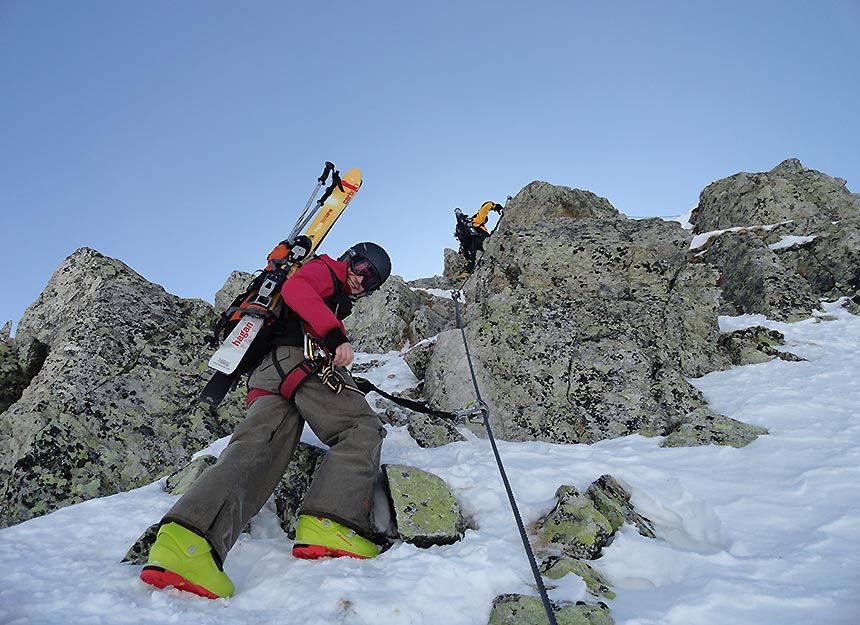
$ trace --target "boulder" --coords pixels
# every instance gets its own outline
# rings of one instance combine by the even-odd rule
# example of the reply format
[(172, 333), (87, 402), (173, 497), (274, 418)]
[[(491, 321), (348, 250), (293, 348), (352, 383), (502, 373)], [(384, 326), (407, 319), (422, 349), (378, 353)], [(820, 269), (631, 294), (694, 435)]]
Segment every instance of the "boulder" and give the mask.
[(52, 511), (65, 505), (128, 490), (148, 483), (182, 466), (192, 454), (231, 429), (243, 413), (238, 396), (226, 401), (217, 414), (193, 403), (206, 381), (206, 340), (215, 314), (212, 306), (202, 301), (177, 298), (148, 281), (122, 263), (83, 247), (60, 264), (43, 292), (20, 321), (14, 343), (26, 387), (0, 418), (0, 479), (5, 496), (0, 504), (0, 525), (8, 525)]
[(47, 346), (37, 341), (31, 341), (25, 353), (19, 354), (15, 341), (4, 328), (4, 332), (0, 339), (0, 413), (4, 412), (11, 406), (20, 399), (24, 391), (41, 368), (48, 353)]
[(560, 486), (556, 493), (557, 502), (554, 508), (538, 522), (540, 544), (543, 549), (550, 548), (556, 549), (570, 557), (584, 559), (595, 559), (614, 533), (614, 529), (609, 521), (597, 508), (592, 499), (582, 494), (574, 486)]
[(714, 444), (736, 447), (743, 447), (759, 436), (768, 433), (767, 429), (758, 426), (747, 424), (735, 419), (722, 415), (718, 415), (707, 409), (703, 408), (694, 411), (687, 415), (685, 422), (677, 425), (668, 435), (663, 443), (665, 447), (692, 446)]
[(504, 227), (510, 229), (526, 228), (541, 222), (559, 219), (619, 219), (624, 217), (608, 200), (589, 191), (554, 185), (541, 181), (535, 181), (523, 188), (506, 206), (500, 222), (504, 222)]
[(147, 563), (150, 550), (157, 538), (157, 534), (160, 527), (160, 521), (150, 525), (129, 549), (121, 561), (123, 563), (128, 563), (134, 565), (144, 565)]
[(614, 478), (610, 475), (602, 475), (588, 487), (585, 494), (593, 502), (595, 507), (609, 522), (613, 534), (619, 530), (623, 524), (627, 523), (637, 528), (640, 534), (649, 538), (656, 538), (652, 522), (637, 512), (630, 501), (630, 495), (624, 487)]
[(630, 501), (630, 495), (620, 483), (610, 475), (603, 475), (592, 483), (582, 495), (574, 486), (566, 485), (560, 486), (556, 492), (557, 501), (553, 509), (537, 522), (535, 529), (539, 537), (542, 549), (551, 548), (572, 558), (587, 559), (597, 559), (602, 548), (625, 523), (636, 527), (640, 534), (648, 538), (656, 538), (652, 522), (637, 512)]
[(378, 291), (358, 300), (354, 305), (353, 312), (344, 322), (347, 332), (357, 350), (375, 353), (385, 353), (399, 350), (409, 345), (414, 345), (437, 334), (443, 329), (453, 327), (453, 316), (451, 303), (422, 289), (412, 289), (398, 276), (391, 276)]
[(789, 361), (800, 361), (804, 359), (790, 352), (776, 349), (777, 346), (784, 345), (785, 341), (783, 334), (777, 330), (759, 326), (755, 326), (720, 334), (720, 343), (733, 365), (740, 366), (765, 362), (778, 358)]
[(430, 448), (439, 447), (454, 442), (467, 440), (451, 422), (431, 415), (413, 412), (408, 422), (408, 429), (409, 433), (421, 448)]
[(403, 353), (404, 360), (418, 380), (424, 380), (426, 371), (434, 350), (436, 341), (435, 335), (434, 337), (420, 342), (413, 346)]
[(439, 477), (416, 468), (403, 465), (385, 464), (382, 468), (386, 478), (398, 534), (402, 541), (424, 548), (439, 545), (453, 544), (461, 539), (468, 524), (457, 501)]
[(467, 265), (465, 258), (456, 251), (446, 247), (443, 251), (443, 274), (440, 276), (436, 276), (409, 281), (409, 286), (414, 288), (423, 289), (451, 290), (457, 288), (461, 285), (462, 281), (459, 277)]
[[(834, 222), (826, 221), (815, 224), (814, 228), (800, 230), (804, 235), (800, 244), (790, 245), (781, 245), (781, 240), (793, 236), (800, 239), (799, 235), (785, 234), (778, 241), (775, 236), (768, 242), (786, 267), (793, 270), (806, 281), (810, 289), (816, 296), (830, 300), (835, 300), (842, 297), (852, 298), (848, 308), (855, 314), (860, 313), (860, 214)], [(782, 229), (775, 229), (778, 233)]]
[(752, 173), (739, 173), (708, 185), (701, 193), (698, 206), (692, 211), (690, 222), (694, 227), (694, 233), (701, 233), (735, 227), (768, 225), (791, 221), (800, 225), (839, 221), (860, 216), (860, 195), (849, 192), (845, 181), (804, 167), (797, 158), (788, 158), (768, 172)]
[[(552, 206), (567, 193), (541, 184), (528, 186), (511, 201), (494, 235), (487, 241), (483, 262), (464, 287), (466, 336), (481, 394), (491, 408), (491, 425), (501, 439), (588, 443), (629, 434), (668, 435), (694, 411), (707, 408), (704, 398), (686, 379), (730, 366), (719, 345), (717, 274), (708, 265), (687, 262), (691, 235), (677, 224), (656, 220), (630, 220), (613, 217), (618, 212), (593, 210), (604, 218), (541, 217), (561, 211)], [(476, 399), (459, 330), (440, 332), (425, 374), (425, 391), (430, 404), (448, 410), (458, 409)]]
[(706, 241), (696, 255), (720, 271), (723, 289), (721, 314), (756, 313), (780, 320), (791, 321), (808, 317), (822, 299), (851, 298), (850, 309), (860, 313), (860, 195), (848, 192), (845, 180), (804, 168), (797, 159), (788, 159), (770, 171), (759, 173), (740, 173), (715, 182), (702, 191), (698, 206), (689, 217), (695, 232)]
[(229, 307), (239, 294), (243, 293), (254, 278), (254, 274), (242, 271), (234, 270), (230, 274), (222, 287), (215, 295), (215, 311), (219, 314), (225, 311)]
[(706, 263), (716, 267), (721, 271), (721, 301), (719, 312), (725, 315), (750, 314), (762, 314), (776, 320), (790, 321), (808, 318), (818, 306), (819, 300), (806, 280), (785, 266), (775, 251), (771, 250), (765, 242), (753, 232), (744, 230), (736, 232), (728, 232), (721, 235), (709, 246), (703, 257)]
[[(487, 625), (533, 625), (547, 623), (548, 619), (544, 605), (540, 597), (527, 595), (513, 594), (508, 594), (495, 597)], [(612, 625), (614, 621), (607, 606), (602, 603), (593, 603), (565, 601), (557, 603), (553, 602), (551, 608), (558, 625)]]
[(569, 574), (573, 574), (579, 577), (585, 582), (588, 592), (596, 597), (603, 597), (609, 599), (614, 599), (616, 595), (611, 589), (611, 584), (606, 578), (587, 563), (579, 559), (568, 556), (564, 554), (556, 555), (547, 554), (541, 559), (540, 572), (551, 580), (559, 580)]

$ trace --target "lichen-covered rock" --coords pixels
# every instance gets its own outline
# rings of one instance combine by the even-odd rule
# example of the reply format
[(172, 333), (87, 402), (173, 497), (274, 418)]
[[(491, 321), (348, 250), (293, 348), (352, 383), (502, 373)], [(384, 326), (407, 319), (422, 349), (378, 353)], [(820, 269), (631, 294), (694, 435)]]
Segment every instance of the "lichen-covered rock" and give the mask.
[(844, 180), (802, 167), (798, 159), (788, 159), (770, 171), (761, 173), (740, 173), (712, 183), (701, 194), (699, 204), (690, 217), (695, 233), (713, 233), (705, 251), (698, 255), (721, 271), (723, 290), (722, 314), (734, 314), (740, 312), (764, 314), (771, 318), (788, 321), (806, 317), (818, 307), (818, 299), (852, 298), (849, 309), (860, 312), (860, 195), (848, 192)]
[(766, 241), (773, 246), (785, 266), (792, 269), (806, 281), (811, 289), (817, 296), (830, 300), (846, 297), (853, 298), (848, 310), (856, 314), (860, 313), (860, 214), (852, 218), (846, 218), (836, 222), (824, 221), (802, 229), (794, 228), (785, 236), (806, 235), (804, 244), (785, 247), (780, 247), (780, 240), (775, 238), (776, 233), (780, 233), (781, 229), (774, 229), (774, 238)]
[(300, 442), (281, 480), (274, 491), (274, 499), (278, 516), (281, 521), (281, 527), (291, 539), (295, 539), (295, 525), (297, 518), (297, 513), (308, 490), (314, 474), (326, 455), (326, 450), (306, 443)]
[(404, 360), (418, 380), (423, 380), (425, 376), (426, 370), (432, 356), (435, 347), (436, 337), (434, 337), (420, 342), (413, 346), (403, 353)]
[(442, 275), (438, 275), (427, 278), (421, 278), (409, 281), (408, 285), (413, 288), (422, 289), (432, 289), (449, 290), (458, 288), (462, 281), (459, 276), (466, 267), (466, 259), (456, 251), (446, 247), (443, 252), (443, 271)]
[(717, 237), (704, 254), (705, 262), (720, 269), (722, 292), (720, 314), (730, 315), (758, 313), (777, 320), (790, 321), (806, 318), (818, 307), (818, 297), (814, 294), (809, 285), (802, 277), (785, 267), (776, 253), (761, 238), (749, 231), (744, 230), (736, 232), (728, 232)]
[(505, 228), (514, 229), (528, 228), (542, 222), (558, 219), (598, 219), (612, 220), (625, 217), (607, 200), (589, 191), (554, 185), (541, 181), (534, 181), (526, 186), (506, 205), (503, 217)]
[(213, 465), (217, 462), (217, 457), (206, 454), (196, 458), (184, 467), (173, 473), (167, 479), (165, 485), (165, 490), (172, 495), (181, 495), (185, 493), (202, 473), (209, 467)]
[(541, 558), (540, 572), (545, 576), (554, 580), (558, 580), (569, 574), (573, 574), (579, 577), (585, 582), (588, 592), (596, 597), (603, 597), (609, 599), (614, 599), (616, 595), (611, 589), (611, 584), (605, 577), (584, 561), (563, 554), (559, 555), (544, 554), (538, 553), (537, 556)]
[(856, 218), (860, 213), (860, 195), (849, 192), (843, 179), (835, 178), (817, 171), (804, 168), (798, 159), (790, 158), (781, 163), (768, 172), (754, 173), (739, 173), (712, 183), (702, 191), (698, 205), (693, 211), (690, 218), (695, 234), (736, 227), (776, 224), (787, 221), (793, 221), (800, 224), (838, 221), (844, 219)]
[(220, 314), (227, 309), (240, 293), (243, 293), (254, 278), (254, 274), (236, 270), (231, 273), (220, 290), (215, 295), (214, 301), (216, 313)]
[(41, 368), (47, 353), (46, 346), (36, 341), (31, 342), (27, 353), (20, 357), (14, 340), (5, 332), (0, 338), (0, 413), (4, 412), (13, 404), (19, 400), (24, 391)]
[(408, 423), (408, 431), (421, 448), (436, 448), (454, 442), (467, 440), (452, 423), (441, 418), (421, 413), (413, 413)]
[[(563, 214), (553, 207), (557, 196), (568, 193), (543, 184), (524, 189), (508, 206), (494, 235), (486, 242), (484, 261), (465, 286), (464, 318), (469, 349), (482, 396), (491, 408), (491, 425), (499, 437), (509, 440), (545, 440), (555, 442), (589, 442), (636, 433), (667, 435), (693, 411), (705, 408), (705, 399), (686, 379), (730, 366), (718, 344), (717, 305), (719, 294), (714, 270), (703, 264), (690, 264), (686, 255), (692, 236), (677, 224), (654, 220), (619, 220), (614, 209), (601, 219), (560, 217), (542, 220), (541, 215)], [(450, 411), (468, 404), (475, 396), (459, 330), (441, 332), (426, 370), (425, 389), (430, 404)]]
[(612, 535), (624, 524), (628, 523), (636, 527), (640, 534), (649, 538), (655, 538), (654, 528), (650, 520), (638, 513), (630, 501), (630, 495), (624, 487), (614, 478), (610, 475), (602, 475), (589, 486), (586, 491), (586, 496), (590, 498), (599, 512), (609, 521)]
[(655, 537), (654, 529), (650, 521), (637, 512), (630, 501), (630, 495), (611, 475), (603, 475), (592, 483), (583, 496), (574, 486), (560, 486), (556, 493), (557, 502), (553, 509), (536, 523), (533, 529), (538, 535), (537, 554), (541, 561), (540, 571), (552, 579), (559, 579), (571, 572), (582, 578), (591, 594), (608, 598), (615, 598), (608, 581), (582, 559), (597, 559), (602, 549), (625, 523), (635, 526), (642, 535), (651, 538)]
[[(541, 597), (515, 594), (499, 595), (494, 600), (487, 625), (541, 625), (550, 623)], [(558, 625), (613, 625), (614, 621), (611, 616), (608, 606), (602, 603), (570, 602), (561, 602), (550, 605)]]
[(556, 493), (557, 502), (554, 508), (538, 522), (538, 534), (542, 547), (552, 547), (573, 558), (595, 559), (602, 549), (606, 545), (614, 530), (610, 522), (596, 507), (592, 499), (582, 494), (573, 486), (560, 486)]
[(708, 410), (697, 410), (688, 415), (688, 419), (669, 434), (662, 445), (666, 447), (692, 446), (714, 444), (736, 447), (743, 447), (760, 436), (769, 433), (766, 428), (747, 424), (732, 418), (721, 415), (716, 415)]
[(462, 283), (462, 279), (459, 277), (466, 268), (467, 262), (464, 256), (452, 249), (446, 248), (443, 253), (443, 268), (442, 281), (437, 284), (436, 288), (456, 288)]
[[(4, 495), (0, 505), (0, 525), (7, 525), (49, 512), (62, 506), (142, 486), (183, 465), (191, 454), (232, 428), (244, 414), (237, 397), (228, 399), (217, 414), (193, 403), (206, 380), (207, 338), (214, 315), (213, 307), (203, 301), (181, 299), (152, 284), (120, 262), (83, 247), (61, 263), (37, 301), (26, 310), (14, 339), (20, 362), (42, 363), (19, 398), (0, 417), (0, 481)], [(43, 359), (31, 355), (42, 350)]]
[(157, 538), (158, 529), (160, 528), (160, 521), (149, 526), (131, 547), (120, 562), (136, 565), (143, 565), (147, 563), (150, 550)]
[(410, 344), (415, 345), (434, 337), (444, 330), (456, 328), (453, 300), (448, 297), (443, 297), (432, 294), (419, 288), (416, 292), (421, 298), (421, 305), (415, 310), (414, 315), (409, 324), (408, 333)]
[(374, 353), (384, 353), (400, 349), (408, 345), (414, 345), (437, 334), (443, 329), (454, 327), (453, 321), (452, 302), (421, 289), (410, 288), (399, 276), (391, 276), (378, 291), (358, 300), (354, 305), (353, 313), (343, 322), (356, 349)]
[(398, 533), (403, 541), (422, 548), (440, 545), (452, 544), (461, 539), (468, 525), (459, 504), (441, 478), (416, 468), (403, 465), (385, 464), (382, 468), (386, 478)]
[(733, 365), (740, 366), (765, 362), (778, 358), (790, 361), (800, 361), (805, 360), (792, 353), (776, 349), (776, 347), (785, 343), (784, 336), (780, 331), (760, 326), (754, 326), (720, 334), (720, 344), (728, 355)]
[(409, 288), (399, 276), (391, 276), (379, 290), (357, 301), (354, 306), (352, 315), (343, 322), (355, 348), (361, 351), (381, 353), (400, 349), (412, 341), (409, 332), (410, 325), (418, 308), (422, 305), (422, 296)]

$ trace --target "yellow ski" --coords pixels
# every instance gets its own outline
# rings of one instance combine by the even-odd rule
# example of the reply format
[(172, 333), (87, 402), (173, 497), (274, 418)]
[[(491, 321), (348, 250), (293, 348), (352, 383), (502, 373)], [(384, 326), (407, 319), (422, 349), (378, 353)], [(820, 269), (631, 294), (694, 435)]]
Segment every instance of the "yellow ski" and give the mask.
[(358, 168), (353, 168), (341, 177), (340, 184), (336, 186), (320, 208), (316, 216), (305, 232), (305, 236), (309, 237), (312, 242), (312, 250), (316, 250), (322, 240), (358, 191), (362, 183), (361, 173)]
[[(230, 321), (235, 324), (229, 333), (225, 333), (222, 344), (209, 361), (209, 365), (215, 372), (201, 395), (201, 400), (216, 406), (224, 396), (235, 378), (242, 370), (240, 365), (246, 361), (245, 357), (258, 333), (266, 324), (270, 314), (279, 306), (281, 285), (286, 278), (297, 270), (303, 261), (312, 255), (358, 191), (362, 183), (361, 171), (354, 167), (341, 177), (335, 171), (333, 181), (316, 205), (315, 210), (306, 216), (312, 200), (334, 166), (328, 161), (323, 175), (318, 179), (319, 183), (289, 238), (278, 245), (269, 257), (269, 265), (248, 289), (256, 288), (241, 301), (237, 298), (232, 307), (222, 315), (221, 323)], [(311, 216), (315, 215), (302, 236), (295, 236)]]

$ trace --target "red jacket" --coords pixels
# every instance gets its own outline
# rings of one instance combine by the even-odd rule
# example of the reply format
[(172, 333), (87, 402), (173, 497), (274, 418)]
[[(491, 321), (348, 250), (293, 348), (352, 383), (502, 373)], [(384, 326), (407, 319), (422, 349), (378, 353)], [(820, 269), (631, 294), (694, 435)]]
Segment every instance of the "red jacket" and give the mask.
[(335, 295), (335, 281), (332, 277), (332, 270), (343, 285), (343, 292), (347, 294), (351, 292), (347, 283), (347, 263), (337, 261), (326, 255), (321, 255), (316, 259), (311, 260), (302, 265), (284, 284), (281, 292), (284, 301), (292, 313), (297, 314), (305, 323), (305, 330), (315, 338), (322, 340), (326, 347), (333, 352), (340, 344), (349, 342), (343, 324), (323, 299)]

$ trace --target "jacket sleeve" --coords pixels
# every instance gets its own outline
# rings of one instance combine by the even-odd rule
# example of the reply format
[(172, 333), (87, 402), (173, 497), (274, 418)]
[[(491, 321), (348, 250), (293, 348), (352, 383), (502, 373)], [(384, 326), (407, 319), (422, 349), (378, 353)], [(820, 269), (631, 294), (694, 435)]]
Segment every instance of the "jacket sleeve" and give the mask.
[(485, 225), (488, 220), (488, 214), (490, 210), (494, 206), (494, 202), (487, 201), (482, 205), (477, 213), (473, 216), (472, 221), (473, 227), (480, 228), (486, 231)]
[(305, 264), (283, 284), (281, 293), (285, 304), (309, 326), (312, 335), (321, 340), (329, 350), (334, 351), (338, 345), (348, 342), (343, 324), (326, 304), (323, 299), (334, 294), (334, 285), (330, 270), (322, 260), (314, 260)]

